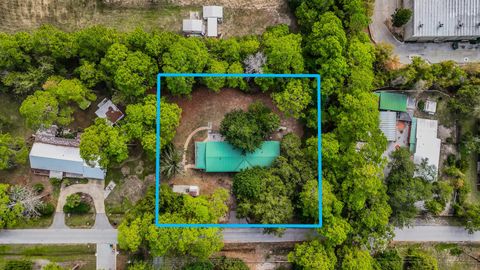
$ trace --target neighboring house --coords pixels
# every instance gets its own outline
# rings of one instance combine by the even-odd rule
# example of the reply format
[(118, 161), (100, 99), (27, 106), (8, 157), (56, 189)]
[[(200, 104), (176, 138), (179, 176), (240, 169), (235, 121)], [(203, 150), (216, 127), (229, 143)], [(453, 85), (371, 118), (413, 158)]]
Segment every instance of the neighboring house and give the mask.
[(49, 176), (51, 178), (57, 178), (62, 179), (63, 177), (80, 178), (87, 178), (104, 180), (106, 171), (98, 166), (91, 167), (81, 158), (79, 146), (80, 142), (80, 138), (70, 139), (55, 137), (57, 127), (53, 126), (51, 128), (44, 130), (39, 130), (35, 135), (35, 141), (30, 152), (29, 157), (31, 169), (36, 174)]
[(182, 29), (185, 34), (191, 36), (203, 36), (205, 33), (205, 29), (203, 23), (203, 21), (199, 19), (184, 19), (183, 22), (183, 29)]
[(380, 129), (384, 134), (389, 142), (395, 142), (397, 139), (397, 121), (407, 122), (411, 122), (411, 119), (407, 112), (407, 96), (402, 94), (393, 93), (385, 92), (374, 93), (379, 97), (380, 123)]
[(431, 115), (434, 115), (436, 112), (437, 102), (432, 100), (426, 100), (425, 104), (424, 111)]
[(412, 19), (405, 26), (405, 41), (422, 42), (429, 42), (473, 40), (480, 38), (480, 0), (405, 0), (404, 7), (412, 10), (413, 14)]
[(97, 106), (98, 108), (95, 113), (98, 117), (105, 119), (112, 125), (116, 123), (124, 117), (124, 115), (111, 100), (104, 98)]
[(252, 153), (244, 153), (227, 142), (225, 141), (215, 142), (195, 142), (195, 168), (203, 170), (206, 172), (238, 172), (244, 169), (250, 168), (255, 166), (266, 167), (270, 166), (273, 162), (280, 154), (280, 143), (277, 141), (267, 141), (263, 142), (262, 146)]
[(415, 142), (412, 147), (411, 143), (411, 149), (414, 153), (414, 160), (415, 164), (421, 164), (422, 160), (427, 159), (429, 165), (433, 165), (435, 168), (436, 174), (438, 174), (441, 144), (441, 140), (437, 138), (438, 122), (437, 120), (424, 119), (420, 118), (415, 118), (415, 127), (416, 128), (412, 129), (411, 137), (415, 136), (410, 142)]

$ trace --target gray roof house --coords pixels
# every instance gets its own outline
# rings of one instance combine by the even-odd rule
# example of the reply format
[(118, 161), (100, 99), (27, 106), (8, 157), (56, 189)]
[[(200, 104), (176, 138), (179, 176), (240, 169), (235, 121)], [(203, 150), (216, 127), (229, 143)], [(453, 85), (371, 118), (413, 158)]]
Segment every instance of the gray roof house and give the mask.
[(55, 136), (53, 131), (57, 128), (53, 127), (46, 130), (40, 130), (35, 135), (35, 141), (29, 155), (30, 166), (34, 173), (60, 179), (64, 177), (81, 178), (87, 178), (103, 180), (106, 172), (98, 165), (92, 167), (85, 162), (81, 157), (79, 148), (80, 138), (71, 139), (59, 138)]
[(214, 18), (218, 19), (219, 21), (223, 20), (223, 7), (221, 6), (203, 6), (203, 19)]
[(432, 42), (463, 40), (472, 40), (480, 38), (480, 0), (405, 0), (404, 7), (413, 10), (413, 17), (405, 27), (405, 41), (420, 42)]

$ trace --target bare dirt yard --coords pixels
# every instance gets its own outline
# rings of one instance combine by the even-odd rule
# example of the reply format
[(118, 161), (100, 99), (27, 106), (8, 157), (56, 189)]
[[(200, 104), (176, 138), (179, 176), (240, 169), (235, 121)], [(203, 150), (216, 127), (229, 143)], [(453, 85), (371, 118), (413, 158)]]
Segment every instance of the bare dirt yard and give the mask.
[(281, 126), (285, 126), (292, 132), (301, 137), (303, 136), (303, 126), (299, 121), (293, 118), (286, 118), (273, 103), (271, 97), (265, 93), (247, 93), (234, 89), (224, 89), (216, 93), (204, 87), (200, 87), (193, 91), (190, 98), (178, 97), (173, 97), (169, 100), (179, 105), (182, 109), (181, 121), (174, 139), (174, 144), (181, 149), (186, 139), (190, 133), (198, 127), (207, 126), (208, 122), (212, 122), (213, 130), (218, 130), (221, 122), (225, 114), (235, 109), (239, 109), (246, 110), (250, 104), (256, 101), (260, 101), (270, 108), (281, 117)]
[(200, 11), (203, 5), (213, 4), (224, 6), (224, 22), (220, 26), (220, 32), (225, 36), (240, 36), (250, 34), (260, 34), (269, 26), (282, 23), (292, 25), (294, 21), (286, 0), (238, 0), (234, 1), (224, 0), (180, 0), (176, 1), (168, 0), (65, 0), (61, 1), (51, 0), (7, 0), (0, 2), (0, 31), (11, 32), (22, 30), (30, 30), (47, 23), (57, 26), (66, 31), (71, 31), (98, 24), (116, 28), (121, 31), (129, 31), (139, 27), (143, 28), (148, 31), (162, 29), (167, 31), (180, 32), (182, 25), (182, 19), (188, 18), (191, 11)]

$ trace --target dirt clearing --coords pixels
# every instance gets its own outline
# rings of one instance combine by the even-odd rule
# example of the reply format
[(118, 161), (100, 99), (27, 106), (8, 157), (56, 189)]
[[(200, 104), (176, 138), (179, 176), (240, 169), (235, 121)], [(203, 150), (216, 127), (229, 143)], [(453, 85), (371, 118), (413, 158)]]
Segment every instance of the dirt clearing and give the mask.
[(208, 122), (212, 122), (213, 130), (218, 130), (221, 122), (225, 114), (235, 109), (239, 109), (246, 110), (250, 104), (256, 101), (260, 101), (273, 110), (277, 114), (281, 116), (281, 126), (284, 126), (299, 136), (303, 136), (303, 127), (299, 121), (293, 118), (289, 118), (283, 117), (283, 115), (274, 104), (269, 94), (263, 93), (256, 93), (252, 94), (243, 92), (235, 89), (224, 89), (217, 93), (203, 87), (201, 87), (192, 92), (191, 98), (177, 97), (170, 98), (170, 101), (177, 103), (182, 109), (181, 121), (174, 139), (174, 144), (181, 150), (184, 143), (190, 133), (197, 128), (203, 126), (207, 126)]

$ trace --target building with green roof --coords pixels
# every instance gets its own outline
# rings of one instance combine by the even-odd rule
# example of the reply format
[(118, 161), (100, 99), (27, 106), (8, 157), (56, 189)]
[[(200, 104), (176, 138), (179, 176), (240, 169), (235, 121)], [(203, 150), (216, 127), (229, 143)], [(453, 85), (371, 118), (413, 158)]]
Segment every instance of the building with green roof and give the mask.
[(212, 141), (208, 142), (195, 142), (195, 168), (204, 170), (206, 172), (238, 172), (244, 169), (256, 166), (265, 167), (269, 167), (280, 154), (280, 143), (277, 141), (267, 141), (263, 142), (262, 146), (252, 153), (243, 154), (242, 151), (236, 148), (229, 143), (224, 141)]
[(379, 93), (375, 93), (379, 96), (380, 101), (379, 102), (379, 108), (380, 110), (389, 111), (406, 112), (407, 110), (407, 96), (402, 94), (393, 93), (385, 92), (377, 92)]

